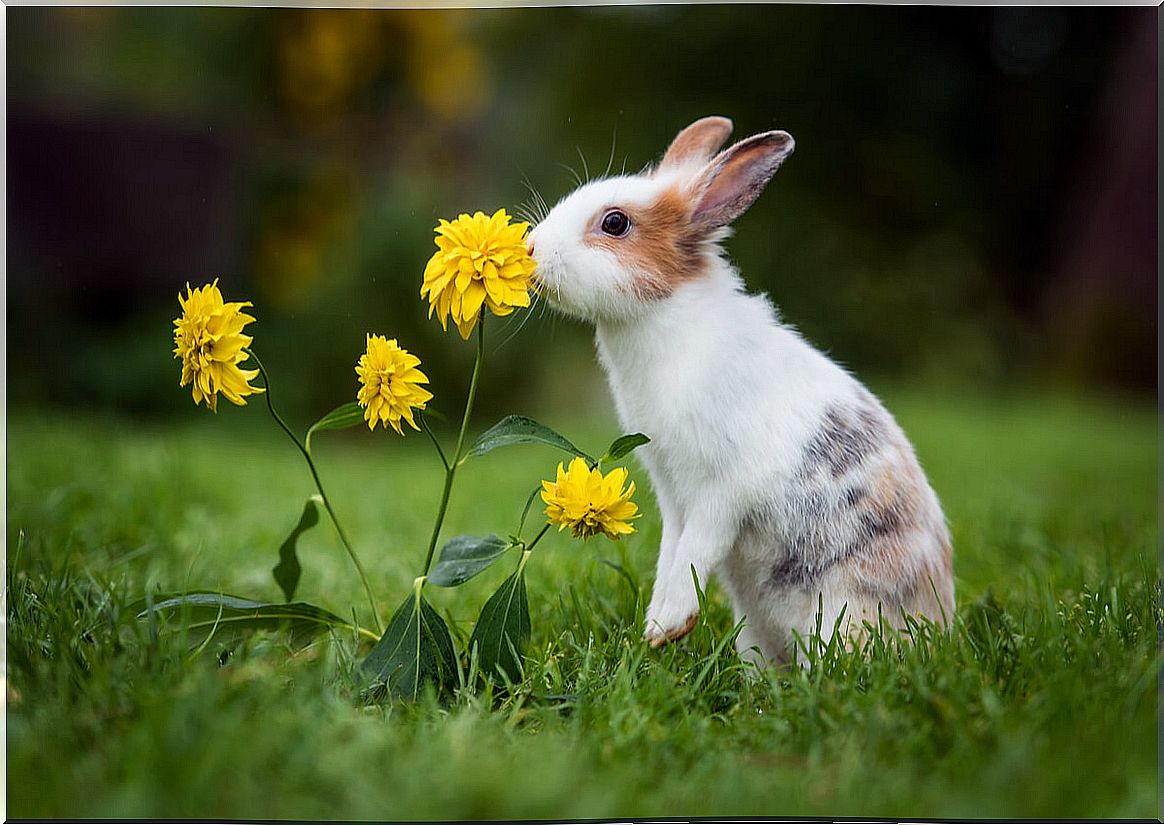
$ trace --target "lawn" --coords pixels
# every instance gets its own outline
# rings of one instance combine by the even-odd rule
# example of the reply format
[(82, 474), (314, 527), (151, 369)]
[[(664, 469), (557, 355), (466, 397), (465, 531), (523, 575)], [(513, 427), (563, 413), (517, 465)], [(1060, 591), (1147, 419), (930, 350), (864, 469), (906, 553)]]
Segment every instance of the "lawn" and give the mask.
[[(511, 693), (465, 692), (443, 704), (430, 697), (411, 706), (363, 706), (350, 677), (357, 646), (340, 634), (293, 653), (278, 635), (256, 635), (227, 656), (213, 644), (191, 656), (174, 635), (152, 636), (121, 609), (146, 591), (207, 588), (279, 601), (270, 569), (312, 486), (304, 464), (256, 406), (195, 412), (174, 426), (15, 411), (8, 418), (7, 601), (7, 816), (17, 818), (543, 819), (776, 816), (1158, 818), (1157, 715), (1158, 695), (1157, 428), (1152, 406), (1046, 396), (997, 399), (891, 388), (882, 394), (909, 433), (947, 510), (955, 543), (958, 613), (951, 635), (926, 638), (907, 650), (877, 649), (865, 657), (833, 648), (807, 669), (750, 673), (727, 644), (731, 611), (714, 585), (701, 623), (685, 642), (652, 652), (639, 639), (642, 610), (650, 591), (659, 524), (645, 477), (631, 460), (645, 514), (637, 534), (618, 544), (551, 534), (539, 545), (527, 568), (533, 634), (525, 681)], [(423, 437), (355, 431), (318, 436), (316, 450), (325, 484), (366, 563), (384, 613), (404, 598), (422, 560), (442, 477)], [(445, 533), (514, 531), (527, 491), (560, 460), (548, 447), (516, 447), (469, 462), (459, 477)], [(329, 525), (323, 523), (300, 542), (305, 574), (298, 597), (369, 624), (362, 589)], [(462, 643), (480, 606), (513, 565), (507, 559), (461, 589), (431, 593)], [(574, 423), (546, 418), (584, 448), (601, 449), (617, 431), (606, 418)]]

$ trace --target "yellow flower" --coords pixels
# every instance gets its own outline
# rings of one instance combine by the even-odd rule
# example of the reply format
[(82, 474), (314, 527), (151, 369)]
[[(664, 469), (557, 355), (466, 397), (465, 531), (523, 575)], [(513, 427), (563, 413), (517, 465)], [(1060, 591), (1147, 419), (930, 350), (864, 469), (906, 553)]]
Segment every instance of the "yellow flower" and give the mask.
[(597, 468), (590, 469), (583, 458), (575, 457), (567, 470), (559, 463), (555, 482), (543, 481), (541, 496), (547, 507), (545, 513), (550, 524), (559, 524), (559, 531), (568, 526), (576, 538), (589, 538), (601, 532), (616, 541), (622, 535), (636, 531), (629, 522), (638, 516), (638, 507), (630, 500), (636, 488), (633, 481), (624, 492), (623, 486), (627, 479), (627, 469), (615, 468), (604, 477)]
[(365, 410), (364, 417), (372, 431), (378, 422), (391, 427), (402, 436), (401, 419), (405, 420), (415, 429), (420, 430), (413, 418), (413, 409), (424, 409), (426, 402), (434, 396), (420, 385), (429, 381), (428, 377), (418, 369), (421, 360), (398, 346), (396, 339), (387, 339), (383, 336), (367, 334), (367, 352), (360, 357), (355, 369), (362, 385), (358, 392), (358, 402)]
[(525, 239), (528, 222), (513, 224), (503, 208), (488, 217), (480, 210), (472, 216), (461, 214), (453, 223), (442, 219), (435, 230), (437, 250), (429, 260), (425, 268), (420, 296), (429, 298), (429, 318), (436, 312), (443, 328), (447, 330), (447, 318), (451, 316), (463, 339), (468, 339), (484, 305), (497, 316), (509, 315), (515, 307), (529, 307), (529, 281), (536, 264), (528, 254)]
[(251, 302), (224, 302), (216, 280), (211, 284), (193, 290), (187, 283), (187, 296), (178, 295), (183, 315), (174, 320), (175, 357), (182, 360), (181, 387), (191, 383), (193, 399), (196, 404), (204, 402), (215, 412), (218, 392), (237, 405), (245, 405), (244, 396), (265, 391), (248, 383), (260, 374), (258, 369), (241, 369), (238, 365), (250, 356), (245, 350), (254, 338), (243, 333), (244, 326), (256, 320), (253, 316), (242, 312), (243, 308), (252, 306)]

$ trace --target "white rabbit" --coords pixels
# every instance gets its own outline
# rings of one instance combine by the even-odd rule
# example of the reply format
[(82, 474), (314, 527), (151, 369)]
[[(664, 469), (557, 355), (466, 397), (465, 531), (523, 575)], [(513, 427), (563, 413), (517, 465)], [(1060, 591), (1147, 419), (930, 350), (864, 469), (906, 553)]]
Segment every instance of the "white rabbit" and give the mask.
[(864, 618), (900, 620), (902, 611), (944, 623), (954, 612), (950, 538), (941, 507), (899, 425), (863, 385), (780, 321), (766, 295), (750, 295), (720, 247), (730, 223), (750, 206), (794, 147), (792, 136), (780, 130), (755, 135), (715, 154), (733, 128), (728, 119), (707, 116), (678, 133), (659, 165), (640, 174), (587, 182), (557, 204), (529, 235), (538, 291), (557, 309), (595, 324), (597, 348), (623, 427), (652, 437), (638, 454), (652, 481), (664, 525), (644, 636), (654, 647), (682, 637), (692, 628), (700, 612), (691, 567), (702, 586), (713, 573), (721, 579), (744, 626), (737, 647), (750, 660), (787, 661), (794, 630), (806, 641), (819, 623), (827, 639), (845, 606), (843, 632), (859, 632)]

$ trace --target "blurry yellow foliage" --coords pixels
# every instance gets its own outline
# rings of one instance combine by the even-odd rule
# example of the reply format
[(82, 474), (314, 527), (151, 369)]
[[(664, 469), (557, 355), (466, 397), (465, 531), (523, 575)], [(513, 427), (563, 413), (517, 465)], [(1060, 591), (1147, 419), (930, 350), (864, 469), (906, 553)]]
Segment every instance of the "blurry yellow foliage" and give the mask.
[(458, 11), (410, 10), (402, 13), (404, 28), (408, 34), (407, 67), (408, 80), (421, 102), (430, 112), (447, 121), (461, 121), (476, 115), (488, 104), (492, 94), (492, 84), (488, 69), (480, 51), (464, 32), (465, 15)]
[[(274, 90), (286, 111), (302, 129), (323, 140), (319, 148), (333, 159), (329, 171), (306, 173), (306, 180), (264, 204), (259, 222), (254, 265), (256, 285), (265, 303), (290, 309), (310, 299), (349, 230), (360, 207), (357, 180), (361, 142), (368, 133), (368, 121), (386, 121), (375, 128), (391, 133), (389, 119), (410, 117), (410, 131), (425, 135), (444, 124), (463, 122), (479, 114), (490, 102), (492, 83), (486, 60), (467, 27), (472, 18), (458, 10), (390, 10), (340, 8), (287, 10), (280, 12), (275, 32)], [(392, 107), (393, 102), (409, 96), (367, 94), (385, 84), (402, 86), (429, 118), (415, 118), (415, 112)], [(360, 111), (369, 100), (376, 100), (377, 112)]]
[(277, 39), (278, 93), (290, 112), (303, 124), (315, 129), (344, 122), (358, 93), (377, 84), (388, 69), (400, 74), (387, 80), (406, 83), (424, 109), (444, 122), (459, 122), (478, 114), (489, 102), (493, 87), (485, 58), (465, 30), (470, 18), (458, 10), (303, 9), (284, 14)]
[(344, 113), (353, 91), (370, 83), (378, 72), (384, 51), (380, 12), (367, 9), (307, 9), (286, 13), (279, 33), (277, 57), (280, 94), (294, 115), (311, 124), (336, 120)]

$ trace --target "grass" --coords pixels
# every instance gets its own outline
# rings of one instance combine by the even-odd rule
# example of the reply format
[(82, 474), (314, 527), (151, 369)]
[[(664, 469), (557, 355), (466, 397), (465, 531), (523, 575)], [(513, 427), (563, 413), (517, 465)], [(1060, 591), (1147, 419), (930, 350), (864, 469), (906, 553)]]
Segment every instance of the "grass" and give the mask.
[[(955, 541), (959, 608), (953, 633), (862, 656), (833, 647), (808, 669), (749, 676), (730, 649), (731, 611), (713, 584), (704, 618), (684, 643), (652, 652), (638, 640), (660, 527), (641, 472), (642, 530), (621, 544), (547, 536), (527, 568), (534, 631), (525, 681), (513, 694), (463, 693), (446, 705), (429, 698), (412, 706), (363, 707), (347, 676), (359, 651), (343, 636), (292, 653), (277, 635), (257, 635), (225, 657), (213, 646), (191, 658), (172, 634), (155, 637), (120, 609), (148, 589), (210, 588), (278, 601), (270, 569), (311, 488), (306, 467), (257, 409), (190, 415), (190, 422), (165, 428), (122, 421), (13, 413), (8, 421), (7, 716), (7, 814), (15, 818), (565, 819), (717, 816), (1158, 818), (1157, 728), (1160, 604), (1156, 550), (1156, 416), (1151, 407), (1037, 396), (1004, 400), (898, 391), (883, 393), (911, 436), (947, 510)], [(405, 595), (421, 561), (441, 479), (424, 439), (349, 433), (321, 435), (316, 450), (330, 494), (365, 560), (385, 616)], [(559, 461), (549, 450), (530, 447), (496, 453), (464, 467), (445, 533), (514, 530), (527, 491)], [(362, 589), (331, 530), (320, 527), (301, 539), (304, 578), (298, 596), (368, 624)], [(514, 564), (505, 559), (462, 589), (430, 594), (463, 642), (478, 608)], [(549, 419), (584, 447), (599, 449), (616, 431), (605, 419), (568, 426)]]

